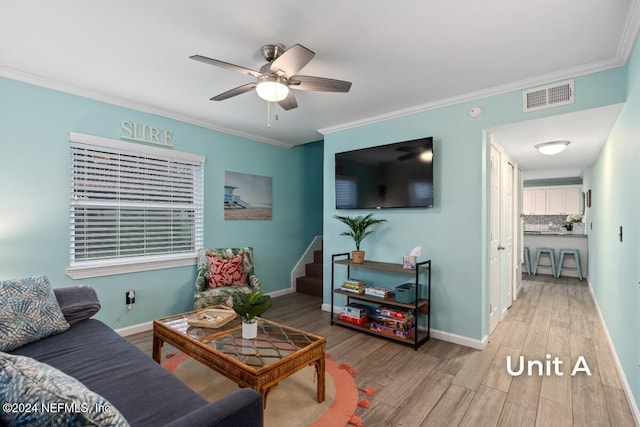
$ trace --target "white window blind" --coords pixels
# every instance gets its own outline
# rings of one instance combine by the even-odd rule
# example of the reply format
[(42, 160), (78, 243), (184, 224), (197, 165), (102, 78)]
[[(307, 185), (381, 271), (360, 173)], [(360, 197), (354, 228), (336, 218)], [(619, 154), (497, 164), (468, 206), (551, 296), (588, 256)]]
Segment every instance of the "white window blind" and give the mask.
[(346, 209), (355, 208), (357, 204), (357, 183), (354, 177), (337, 176), (335, 182), (336, 204), (336, 209)]
[[(132, 265), (137, 263), (166, 262), (174, 259), (195, 258), (197, 250), (203, 247), (203, 217), (204, 157), (165, 149), (72, 133), (70, 140), (70, 269), (110, 265)], [(119, 268), (113, 272), (80, 276), (85, 277), (123, 272)], [(143, 270), (153, 269), (147, 265)], [(126, 271), (140, 271), (134, 268)], [(174, 264), (155, 267), (162, 268)]]

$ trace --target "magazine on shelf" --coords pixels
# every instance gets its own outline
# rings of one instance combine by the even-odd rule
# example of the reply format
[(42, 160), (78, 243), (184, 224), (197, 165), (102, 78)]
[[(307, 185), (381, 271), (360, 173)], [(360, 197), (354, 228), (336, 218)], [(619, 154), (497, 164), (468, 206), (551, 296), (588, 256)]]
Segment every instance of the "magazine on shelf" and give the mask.
[(366, 287), (365, 290), (365, 295), (366, 295), (383, 298), (387, 298), (393, 296), (393, 292), (389, 289), (388, 288), (374, 287)]

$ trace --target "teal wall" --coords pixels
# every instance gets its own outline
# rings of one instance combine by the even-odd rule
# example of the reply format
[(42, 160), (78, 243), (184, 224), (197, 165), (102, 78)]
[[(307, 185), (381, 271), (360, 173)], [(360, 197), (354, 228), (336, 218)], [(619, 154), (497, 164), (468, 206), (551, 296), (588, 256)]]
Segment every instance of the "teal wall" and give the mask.
[[(596, 163), (585, 175), (584, 188), (592, 190), (592, 207), (587, 209), (587, 228), (589, 235), (589, 268), (588, 277), (626, 377), (635, 397), (636, 406), (640, 406), (640, 346), (638, 338), (640, 327), (640, 223), (638, 216), (640, 201), (638, 186), (640, 178), (640, 44), (637, 42), (627, 66), (627, 100)], [(619, 226), (623, 226), (623, 242), (618, 241)]]
[[(389, 220), (372, 236), (365, 239), (362, 246), (371, 261), (401, 262), (403, 256), (415, 246), (422, 246), (422, 260), (431, 259), (433, 263), (432, 280), (432, 327), (438, 330), (480, 341), (487, 335), (487, 250), (487, 136), (486, 129), (494, 126), (624, 102), (626, 95), (625, 68), (619, 68), (575, 78), (576, 103), (529, 113), (523, 113), (521, 91), (515, 91), (482, 99), (343, 130), (325, 135), (324, 158), (324, 201), (325, 303), (330, 303), (331, 254), (353, 250), (353, 242), (340, 234), (345, 227), (331, 216), (337, 213), (351, 215), (365, 214), (373, 211), (335, 210), (334, 156), (336, 152), (428, 136), (434, 136), (434, 174), (435, 206), (431, 209), (402, 209), (377, 211), (375, 216)], [(466, 112), (474, 105), (483, 106), (484, 114), (480, 119), (470, 119)], [(407, 276), (380, 282), (380, 286), (401, 284), (411, 277)], [(338, 299), (337, 304), (345, 303)]]
[[(95, 287), (103, 306), (97, 317), (115, 328), (138, 324), (159, 317), (192, 309), (195, 266), (77, 280), (72, 280), (64, 274), (69, 262), (69, 131), (78, 132), (119, 140), (121, 121), (126, 120), (174, 131), (174, 149), (205, 155), (205, 247), (254, 246), (256, 269), (267, 293), (289, 288), (291, 270), (313, 238), (322, 231), (322, 142), (287, 149), (215, 131), (178, 121), (0, 77), (0, 261), (0, 280), (39, 274), (47, 275), (55, 287), (84, 284)], [(224, 221), (222, 207), (225, 170), (268, 176), (273, 178), (273, 219), (268, 221)], [(136, 289), (136, 304), (129, 313), (125, 308), (125, 289)]]

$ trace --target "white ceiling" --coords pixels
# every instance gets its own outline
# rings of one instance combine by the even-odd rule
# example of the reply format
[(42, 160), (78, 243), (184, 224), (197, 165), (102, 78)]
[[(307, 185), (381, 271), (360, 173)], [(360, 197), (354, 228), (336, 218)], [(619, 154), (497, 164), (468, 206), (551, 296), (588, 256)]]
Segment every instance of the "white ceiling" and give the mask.
[[(622, 104), (608, 106), (559, 115), (496, 127), (488, 130), (509, 155), (517, 162), (519, 167), (523, 172), (523, 178), (529, 180), (576, 177), (583, 177), (584, 167), (594, 164), (622, 108)], [(571, 142), (564, 151), (552, 156), (542, 154), (535, 149), (535, 145), (546, 142), (559, 140), (567, 140)]]
[[(401, 2), (373, 2), (369, 0), (329, 0), (309, 2), (296, 0), (177, 1), (165, 0), (60, 0), (0, 1), (0, 75), (83, 95), (280, 145), (291, 146), (323, 138), (318, 129), (330, 130), (412, 111), (417, 111), (547, 82), (625, 64), (636, 35), (639, 20), (637, 0), (541, 0), (526, 2), (507, 0), (478, 1), (468, 0), (405, 0)], [(188, 59), (196, 53), (257, 70), (263, 63), (258, 48), (266, 43), (301, 44), (316, 52), (316, 57), (299, 73), (352, 81), (351, 93), (295, 92), (300, 108), (281, 112), (267, 130), (267, 104), (251, 92), (219, 103), (208, 98), (250, 81), (251, 77)]]

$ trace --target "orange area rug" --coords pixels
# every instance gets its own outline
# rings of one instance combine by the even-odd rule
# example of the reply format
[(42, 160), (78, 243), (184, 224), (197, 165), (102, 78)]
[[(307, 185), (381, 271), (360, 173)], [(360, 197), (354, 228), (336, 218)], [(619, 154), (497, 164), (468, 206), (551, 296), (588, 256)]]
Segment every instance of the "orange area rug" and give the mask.
[[(358, 406), (358, 389), (351, 374), (327, 357), (326, 362), (326, 397), (324, 403), (318, 403), (316, 397), (315, 368), (311, 365), (284, 380), (269, 393), (264, 418), (264, 427), (300, 427), (304, 426), (321, 427), (346, 427)], [(238, 386), (232, 381), (201, 364), (183, 353), (177, 353), (165, 359), (161, 365), (210, 402), (217, 400), (237, 390)]]

